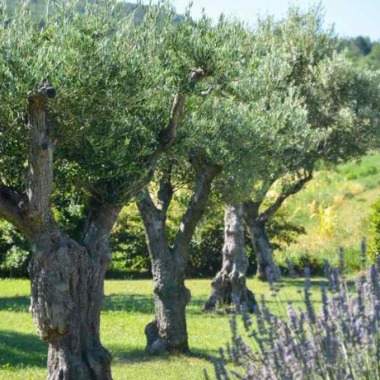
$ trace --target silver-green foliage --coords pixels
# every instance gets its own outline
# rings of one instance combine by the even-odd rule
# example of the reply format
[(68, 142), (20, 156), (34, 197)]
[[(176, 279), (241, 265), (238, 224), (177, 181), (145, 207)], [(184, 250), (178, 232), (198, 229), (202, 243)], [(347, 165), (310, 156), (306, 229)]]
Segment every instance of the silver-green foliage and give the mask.
[[(178, 24), (170, 5), (163, 3), (149, 8), (141, 22), (135, 22), (134, 16), (117, 13), (116, 2), (110, 1), (86, 6), (84, 15), (77, 12), (76, 2), (51, 1), (42, 22), (37, 22), (24, 6), (9, 15), (5, 7), (1, 8), (0, 46), (0, 70), (2, 77), (0, 122), (1, 128), (2, 183), (24, 188), (28, 138), (25, 120), (28, 93), (48, 79), (57, 91), (57, 99), (51, 103), (51, 134), (56, 144), (56, 175), (64, 177), (63, 185), (72, 184), (86, 189), (102, 199), (122, 202), (133, 189), (132, 185), (151, 170), (151, 159), (160, 147), (159, 134), (166, 128), (174, 96), (179, 95), (191, 98), (210, 88), (219, 87), (241, 75), (245, 51), (239, 41), (241, 33), (246, 33), (240, 24), (221, 20), (215, 27), (206, 15), (196, 22), (187, 17)], [(198, 74), (206, 79), (201, 83), (193, 78)]]

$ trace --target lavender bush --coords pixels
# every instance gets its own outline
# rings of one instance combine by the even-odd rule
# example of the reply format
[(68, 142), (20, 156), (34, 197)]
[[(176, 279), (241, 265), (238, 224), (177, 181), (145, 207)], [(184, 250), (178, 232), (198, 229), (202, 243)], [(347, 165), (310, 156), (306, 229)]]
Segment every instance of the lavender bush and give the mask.
[[(349, 289), (348, 284), (338, 271), (328, 268), (329, 286), (321, 288), (322, 298), (322, 307), (318, 311), (310, 298), (310, 286), (309, 271), (305, 273), (304, 299), (306, 307), (302, 310), (295, 310), (290, 302), (287, 307), (287, 316), (282, 318), (272, 314), (263, 298), (261, 302), (260, 313), (256, 314), (257, 322), (254, 329), (249, 316), (243, 315), (244, 325), (248, 332), (248, 336), (253, 339), (253, 344), (249, 345), (238, 332), (236, 316), (232, 319), (231, 326), (233, 336), (231, 345), (226, 352), (221, 351), (221, 357), (215, 361), (216, 379), (258, 379), (262, 380), (289, 379), (366, 379), (371, 380), (380, 379), (380, 259), (376, 266), (370, 266), (365, 273), (356, 280), (355, 285)], [(227, 358), (235, 363), (234, 370), (228, 369)]]

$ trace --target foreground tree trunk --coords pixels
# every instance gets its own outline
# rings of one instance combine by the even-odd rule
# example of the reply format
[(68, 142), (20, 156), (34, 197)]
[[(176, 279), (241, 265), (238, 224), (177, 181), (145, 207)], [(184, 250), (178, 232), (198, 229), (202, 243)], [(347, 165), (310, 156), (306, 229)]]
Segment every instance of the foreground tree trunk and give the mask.
[(30, 310), (33, 315), (40, 337), (49, 343), (47, 380), (112, 380), (110, 365), (112, 356), (101, 344), (99, 336), (100, 316), (103, 299), (103, 288), (105, 272), (111, 256), (108, 244), (108, 238), (119, 211), (118, 207), (92, 201), (88, 208), (87, 219), (82, 242), (78, 243), (62, 231), (55, 221), (50, 205), (53, 177), (53, 144), (49, 135), (47, 99), (55, 96), (55, 91), (48, 83), (29, 95), (28, 112), (29, 150), (29, 164), (28, 187), (25, 192), (17, 192), (0, 182), (0, 216), (14, 224), (27, 238), (32, 244), (33, 254), (29, 267), (32, 288)]
[(186, 320), (186, 307), (191, 298), (191, 294), (185, 285), (185, 278), (188, 250), (195, 228), (205, 209), (212, 181), (220, 170), (217, 166), (204, 167), (200, 166), (196, 168), (195, 189), (172, 246), (170, 246), (167, 235), (166, 225), (167, 211), (173, 195), (173, 191), (170, 181), (170, 175), (164, 176), (160, 183), (157, 206), (153, 201), (148, 191), (144, 190), (138, 203), (138, 207), (144, 224), (149, 251), (152, 263), (152, 270), (154, 287), (155, 319), (147, 325), (145, 331), (147, 339), (147, 352), (154, 354), (159, 354), (163, 352), (176, 353), (185, 353), (189, 350)]
[(243, 209), (242, 204), (227, 207), (225, 213), (225, 235), (224, 240), (222, 269), (217, 274), (212, 282), (212, 294), (204, 306), (204, 310), (211, 311), (222, 305), (232, 305), (237, 311), (241, 311), (245, 310), (253, 313), (257, 307), (254, 295), (246, 286), (246, 273), (248, 266), (248, 259), (245, 251)]
[[(109, 178), (100, 178), (90, 186), (92, 190), (86, 216), (85, 228), (80, 242), (75, 241), (62, 231), (56, 222), (50, 204), (51, 200), (53, 176), (53, 153), (54, 143), (49, 134), (48, 115), (48, 98), (55, 98), (56, 92), (47, 82), (28, 95), (27, 126), (29, 133), (29, 174), (26, 182), (28, 187), (16, 190), (0, 180), (0, 216), (16, 226), (32, 244), (34, 253), (29, 268), (32, 285), (31, 309), (40, 337), (49, 342), (48, 367), (48, 380), (108, 380), (112, 378), (110, 369), (111, 355), (101, 344), (99, 336), (100, 314), (103, 301), (103, 288), (106, 269), (111, 257), (108, 241), (110, 232), (120, 210), (118, 203), (132, 198), (148, 183), (153, 175), (158, 158), (164, 152), (170, 149), (175, 141), (178, 125), (182, 115), (186, 99), (186, 94), (177, 94), (174, 98), (169, 121), (158, 137), (156, 150), (149, 155), (142, 157), (140, 162), (144, 167), (143, 174), (137, 173), (132, 175), (121, 184)], [(212, 74), (212, 70), (195, 69), (190, 72), (189, 81), (195, 83)], [(100, 200), (109, 188), (112, 192), (115, 200), (115, 205), (108, 204)], [(168, 302), (164, 302), (162, 308), (167, 308)], [(178, 325), (176, 320), (172, 326)], [(177, 251), (182, 252), (180, 246)], [(176, 278), (183, 278), (182, 274)]]
[[(32, 286), (31, 309), (40, 337), (49, 342), (48, 361), (48, 380), (105, 379), (112, 379), (110, 366), (111, 362), (111, 355), (101, 344), (99, 335), (100, 323), (100, 314), (104, 297), (103, 287), (105, 274), (110, 258), (110, 252), (108, 246), (108, 233), (94, 220), (92, 224), (99, 234), (97, 239), (91, 232), (85, 237), (92, 240), (89, 246), (79, 244), (63, 233), (52, 223), (50, 227), (44, 226), (43, 230), (33, 237), (34, 245), (34, 254), (29, 268)], [(113, 224), (116, 211), (109, 215), (108, 221)]]

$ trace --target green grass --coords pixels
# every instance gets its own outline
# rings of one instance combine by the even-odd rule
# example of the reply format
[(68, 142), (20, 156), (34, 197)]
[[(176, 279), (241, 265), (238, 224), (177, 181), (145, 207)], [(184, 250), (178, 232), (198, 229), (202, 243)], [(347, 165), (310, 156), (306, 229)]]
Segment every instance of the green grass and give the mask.
[(303, 226), (307, 231), (306, 235), (301, 235), (296, 243), (291, 245), (285, 252), (276, 252), (276, 260), (283, 265), (285, 257), (290, 257), (296, 262), (300, 256), (307, 254), (314, 260), (322, 263), (324, 259), (328, 259), (334, 266), (338, 264), (338, 246), (344, 246), (346, 253), (346, 266), (353, 271), (361, 268), (360, 255), (360, 245), (362, 237), (367, 235), (367, 218), (371, 204), (375, 202), (380, 196), (380, 153), (364, 156), (359, 162), (351, 162), (340, 166), (335, 170), (317, 172), (311, 182), (299, 193), (288, 200), (285, 206), (293, 221)]
[[(213, 370), (208, 355), (216, 355), (220, 347), (224, 346), (230, 339), (229, 316), (224, 314), (206, 314), (202, 312), (202, 306), (209, 294), (210, 280), (190, 280), (186, 282), (192, 293), (192, 299), (188, 309), (188, 326), (191, 354), (187, 356), (157, 357), (146, 355), (144, 351), (145, 344), (144, 327), (153, 318), (152, 284), (150, 280), (107, 280), (105, 287), (106, 298), (101, 327), (102, 342), (111, 351), (114, 358), (112, 367), (114, 380), (129, 379), (185, 379), (194, 380), (203, 378), (203, 370), (207, 369), (211, 375)], [(31, 315), (28, 313), (30, 286), (28, 280), (0, 280), (0, 380), (23, 379), (44, 379), (46, 372), (46, 361), (47, 345), (37, 337)], [(255, 280), (249, 280), (248, 285), (256, 294), (259, 300), (261, 293), (266, 295), (272, 308), (276, 309), (278, 313), (285, 313), (286, 300), (301, 305), (303, 279), (285, 280), (276, 297), (271, 296), (268, 286)], [(315, 287), (321, 281), (314, 278), (313, 283)], [(315, 292), (314, 299), (319, 299), (319, 292)]]

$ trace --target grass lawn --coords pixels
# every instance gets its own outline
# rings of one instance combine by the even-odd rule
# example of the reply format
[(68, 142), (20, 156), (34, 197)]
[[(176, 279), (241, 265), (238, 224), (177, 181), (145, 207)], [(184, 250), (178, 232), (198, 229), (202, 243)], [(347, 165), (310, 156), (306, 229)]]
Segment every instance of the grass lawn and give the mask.
[[(153, 318), (152, 285), (151, 280), (107, 280), (105, 287), (106, 296), (104, 312), (102, 314), (102, 342), (113, 354), (113, 375), (115, 380), (128, 379), (176, 379), (187, 380), (202, 379), (205, 368), (212, 374), (213, 368), (207, 356), (217, 354), (219, 348), (229, 341), (229, 316), (221, 314), (203, 314), (201, 308), (209, 293), (210, 280), (190, 280), (186, 282), (192, 293), (192, 299), (188, 309), (188, 324), (189, 340), (192, 353), (188, 356), (156, 357), (146, 355), (144, 351), (145, 344), (144, 327)], [(44, 379), (46, 372), (46, 364), (47, 344), (38, 339), (31, 316), (28, 312), (30, 287), (27, 280), (7, 280), (0, 280), (0, 379), (8, 380), (19, 379), (25, 380), (34, 379)], [(285, 280), (276, 297), (271, 296), (268, 285), (250, 279), (248, 285), (257, 295), (266, 294), (271, 307), (276, 308), (279, 313), (284, 313), (287, 300), (302, 304), (303, 279)], [(313, 285), (316, 290), (319, 279), (313, 279)], [(313, 295), (314, 299), (320, 299), (317, 289)]]

